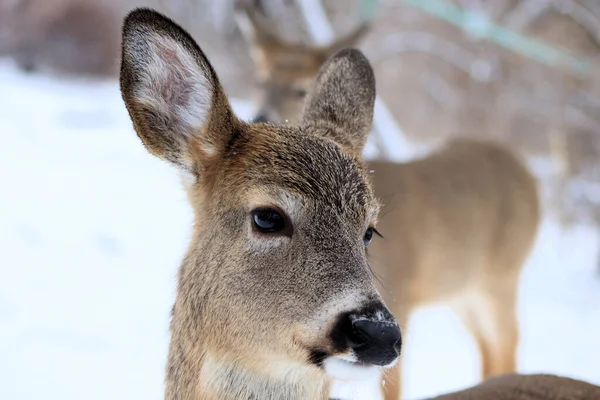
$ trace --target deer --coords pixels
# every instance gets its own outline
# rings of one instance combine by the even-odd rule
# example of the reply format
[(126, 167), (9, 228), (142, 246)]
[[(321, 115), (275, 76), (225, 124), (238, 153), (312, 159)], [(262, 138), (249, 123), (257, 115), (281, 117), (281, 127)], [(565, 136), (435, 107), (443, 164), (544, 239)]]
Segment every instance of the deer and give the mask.
[[(403, 343), (400, 328), (376, 289), (365, 251), (375, 235), (379, 208), (361, 155), (374, 111), (375, 85), (373, 70), (365, 56), (358, 49), (342, 49), (325, 62), (311, 87), (300, 124), (276, 125), (244, 121), (236, 117), (215, 72), (206, 56), (187, 32), (167, 17), (146, 7), (131, 10), (123, 22), (120, 81), (122, 97), (136, 133), (150, 154), (173, 165), (180, 173), (194, 216), (194, 231), (179, 270), (177, 292), (170, 326), (171, 338), (166, 369), (165, 399), (328, 399), (328, 386), (332, 378), (366, 376), (395, 365)], [(581, 400), (599, 397), (600, 387), (588, 383), (554, 375), (510, 374), (489, 378), (477, 386), (441, 396), (437, 400), (468, 400), (474, 398), (497, 400)]]
[[(381, 205), (378, 229), (382, 236), (371, 245), (368, 252), (375, 274), (379, 277), (381, 289), (393, 314), (402, 327), (406, 325), (412, 312), (422, 306), (441, 304), (449, 305), (475, 340), (480, 357), (482, 378), (515, 372), (519, 338), (517, 314), (518, 289), (521, 271), (534, 245), (540, 222), (540, 203), (537, 180), (517, 154), (499, 142), (458, 137), (423, 157), (402, 163), (376, 159), (367, 161), (374, 192)], [(304, 89), (317, 76), (325, 48), (339, 48), (337, 44), (328, 47), (290, 45), (276, 36), (253, 7), (246, 5), (237, 7), (237, 19), (256, 66), (256, 78), (260, 83), (254, 96), (258, 105), (254, 121), (278, 123), (301, 120), (305, 97), (311, 94)], [(390, 370), (386, 370), (380, 385), (385, 400), (398, 400), (401, 396), (402, 359)], [(355, 43), (361, 35), (350, 35)]]
[(600, 387), (584, 381), (551, 374), (506, 374), (488, 378), (481, 383), (471, 387), (458, 391), (434, 397), (428, 400), (473, 400), (477, 399), (488, 400), (588, 400), (600, 398)]
[(402, 343), (401, 330), (377, 289), (365, 252), (375, 233), (379, 205), (372, 192), (362, 154), (373, 115), (375, 88), (374, 73), (366, 57), (356, 49), (341, 50), (323, 65), (308, 98), (301, 124), (286, 126), (244, 122), (236, 116), (213, 67), (194, 39), (179, 24), (149, 8), (138, 8), (128, 13), (123, 22), (120, 79), (120, 91), (135, 132), (150, 154), (178, 168), (195, 219), (192, 236), (179, 270), (170, 328), (170, 340), (165, 376), (165, 400), (279, 399), (328, 399), (332, 379), (353, 379), (370, 376), (396, 364)]
[(237, 0), (235, 4), (235, 11), (234, 16), (239, 28), (250, 45), (250, 54), (255, 66), (257, 84), (260, 90), (254, 90), (255, 102), (260, 106), (255, 121), (260, 122), (275, 121), (290, 118), (294, 118), (300, 115), (305, 97), (321, 65), (332, 55), (341, 49), (353, 46), (370, 30), (370, 23), (365, 21), (349, 33), (328, 45), (322, 46), (309, 45), (289, 42), (279, 37), (274, 30), (270, 28), (262, 15), (257, 12), (253, 12), (253, 8), (257, 6), (253, 0)]

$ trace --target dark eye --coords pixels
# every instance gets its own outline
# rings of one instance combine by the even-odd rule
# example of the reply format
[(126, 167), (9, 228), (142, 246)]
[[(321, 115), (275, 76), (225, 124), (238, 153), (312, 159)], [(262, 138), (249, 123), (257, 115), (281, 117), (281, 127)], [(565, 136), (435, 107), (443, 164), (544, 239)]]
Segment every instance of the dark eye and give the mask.
[(252, 218), (254, 227), (258, 232), (263, 233), (269, 234), (276, 233), (282, 233), (286, 228), (286, 221), (284, 217), (277, 211), (271, 208), (259, 208), (252, 211)]
[(302, 98), (306, 96), (307, 95), (307, 91), (304, 89), (300, 88), (296, 88), (295, 90), (294, 88), (294, 95), (299, 98)]
[(381, 235), (375, 228), (369, 227), (365, 232), (363, 240), (364, 240), (364, 245), (367, 246), (368, 246), (372, 239), (373, 235), (373, 234), (377, 234), (378, 236), (382, 236)]
[(373, 228), (368, 228), (365, 233), (364, 236), (363, 241), (364, 239), (364, 245), (367, 246), (368, 246), (372, 239), (373, 235)]

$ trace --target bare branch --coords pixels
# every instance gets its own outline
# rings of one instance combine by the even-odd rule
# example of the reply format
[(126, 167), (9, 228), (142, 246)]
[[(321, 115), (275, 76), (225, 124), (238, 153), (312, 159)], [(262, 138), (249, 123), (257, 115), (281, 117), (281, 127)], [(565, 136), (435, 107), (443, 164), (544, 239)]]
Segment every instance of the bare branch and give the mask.
[(589, 32), (589, 33), (594, 39), (597, 45), (600, 46), (600, 21), (586, 8), (575, 1), (571, 0), (554, 0), (552, 3), (553, 8), (561, 14), (567, 15)]
[(596, 115), (600, 115), (600, 99), (595, 95), (591, 93), (586, 92), (582, 92), (574, 95), (568, 100), (576, 106), (592, 111), (596, 113)]
[(596, 0), (584, 0), (584, 3), (587, 8), (591, 12), (595, 15), (600, 15), (600, 3)]
[(529, 0), (527, 1), (522, 1), (505, 19), (506, 26), (512, 29), (522, 30), (544, 14), (546, 11), (553, 10), (570, 17), (576, 22), (589, 32), (600, 47), (600, 20), (591, 12), (587, 8), (573, 0)]
[(569, 124), (594, 132), (600, 132), (600, 122), (593, 118), (582, 110), (577, 108), (573, 106), (567, 105), (565, 112), (565, 119)]
[(441, 106), (445, 108), (449, 108), (454, 110), (457, 109), (460, 102), (459, 98), (455, 92), (439, 74), (427, 73), (424, 88), (429, 95)]
[(458, 0), (458, 4), (463, 8), (471, 12), (479, 13), (483, 14), (490, 19), (494, 20), (503, 13), (503, 10), (507, 8), (507, 1), (499, 0), (490, 1), (476, 0)]
[(487, 11), (488, 17), (493, 20), (500, 20), (508, 11), (511, 7), (511, 0), (499, 0), (497, 1), (490, 1), (486, 2), (485, 6)]
[(460, 6), (470, 11), (484, 11), (485, 9), (481, 0), (459, 0), (458, 2)]
[(508, 14), (505, 18), (505, 24), (507, 27), (512, 29), (521, 30), (530, 24), (538, 18), (544, 13), (550, 9), (551, 5), (548, 0), (526, 0), (528, 1), (523, 1)]
[(389, 35), (385, 38), (381, 45), (382, 55), (372, 62), (378, 63), (393, 55), (404, 52), (421, 52), (431, 54), (439, 57), (448, 63), (460, 69), (471, 76), (474, 80), (482, 82), (488, 81), (491, 74), (492, 67), (490, 63), (477, 57), (472, 53), (457, 45), (452, 42), (430, 33), (422, 32), (406, 32)]
[[(600, 132), (600, 122), (596, 120), (582, 110), (577, 108), (572, 105), (565, 105), (563, 114), (565, 125), (595, 132)], [(516, 100), (517, 108), (527, 114), (541, 116), (546, 119), (555, 117), (553, 116), (554, 109), (548, 106), (547, 102), (542, 99), (532, 99), (529, 97), (524, 97)]]

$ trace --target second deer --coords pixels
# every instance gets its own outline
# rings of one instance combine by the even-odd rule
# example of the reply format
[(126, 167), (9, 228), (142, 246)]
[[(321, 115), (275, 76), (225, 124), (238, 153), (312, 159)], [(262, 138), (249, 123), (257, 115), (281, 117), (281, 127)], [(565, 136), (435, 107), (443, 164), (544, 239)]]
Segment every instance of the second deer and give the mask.
[(600, 387), (587, 382), (561, 376), (542, 374), (525, 375), (521, 374), (507, 374), (499, 376), (492, 377), (475, 386), (459, 391), (438, 396), (428, 400), (591, 400), (600, 399)]
[[(536, 237), (540, 219), (540, 207), (536, 180), (521, 160), (507, 148), (497, 143), (456, 138), (441, 149), (425, 158), (406, 163), (368, 161), (376, 196), (383, 203), (382, 216), (379, 227), (384, 239), (375, 241), (369, 250), (370, 262), (382, 283), (383, 291), (390, 294), (388, 304), (401, 325), (406, 325), (411, 312), (420, 306), (441, 303), (449, 304), (475, 339), (482, 361), (482, 377), (514, 372), (519, 335), (516, 307), (520, 274)], [(257, 78), (261, 84), (254, 94), (260, 108), (255, 120), (276, 122), (295, 121), (301, 114), (307, 89), (316, 76), (322, 63), (338, 49), (355, 44), (368, 29), (363, 25), (346, 37), (329, 46), (321, 47), (291, 44), (283, 40), (267, 27), (259, 13), (250, 6), (237, 9), (238, 23), (249, 45), (256, 67)], [(398, 400), (401, 395), (401, 366), (400, 362), (381, 385), (386, 400)]]

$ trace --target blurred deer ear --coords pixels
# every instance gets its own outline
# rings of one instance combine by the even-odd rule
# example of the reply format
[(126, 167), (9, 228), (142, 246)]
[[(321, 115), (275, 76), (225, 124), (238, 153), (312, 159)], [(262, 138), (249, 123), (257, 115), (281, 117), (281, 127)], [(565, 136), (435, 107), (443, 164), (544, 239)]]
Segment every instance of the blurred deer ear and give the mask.
[(282, 41), (273, 29), (269, 27), (265, 16), (260, 13), (256, 1), (248, 0), (243, 1), (237, 0), (234, 17), (241, 32), (250, 49), (251, 56), (256, 64), (260, 65), (264, 63), (270, 52), (289, 46)]
[(215, 72), (203, 53), (192, 38), (182, 28), (166, 17), (150, 9), (136, 9), (127, 16), (124, 22), (120, 82), (122, 96), (137, 133), (148, 150), (153, 154), (195, 174), (203, 162), (218, 154), (225, 148), (230, 137), (236, 120)]
[(362, 152), (372, 125), (375, 98), (376, 94), (374, 73), (369, 62), (362, 52), (356, 49), (346, 48), (333, 55), (321, 68), (304, 106), (302, 121), (306, 124), (320, 125), (331, 128), (328, 135), (342, 145), (358, 154)]
[(345, 48), (351, 47), (355, 47), (358, 43), (369, 31), (371, 27), (370, 23), (364, 22), (348, 34), (340, 38), (331, 44), (327, 46), (322, 50), (326, 57), (329, 57), (335, 53)]

